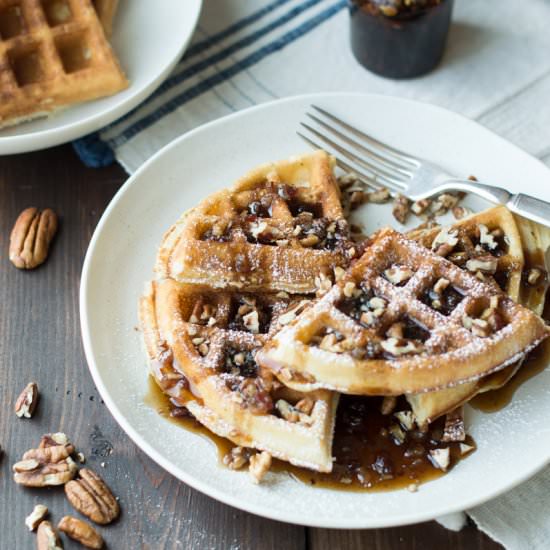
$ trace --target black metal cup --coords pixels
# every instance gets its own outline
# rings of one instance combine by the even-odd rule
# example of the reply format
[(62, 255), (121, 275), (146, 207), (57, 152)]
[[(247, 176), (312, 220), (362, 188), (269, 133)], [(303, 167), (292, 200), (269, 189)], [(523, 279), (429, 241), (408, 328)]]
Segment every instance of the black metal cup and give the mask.
[(351, 49), (358, 62), (369, 70), (382, 76), (397, 79), (403, 79), (417, 77), (427, 73), (434, 69), (441, 60), (447, 40), (454, 0), (443, 0), (440, 4), (411, 13), (401, 13), (389, 18), (378, 10), (369, 9), (368, 0), (349, 0)]

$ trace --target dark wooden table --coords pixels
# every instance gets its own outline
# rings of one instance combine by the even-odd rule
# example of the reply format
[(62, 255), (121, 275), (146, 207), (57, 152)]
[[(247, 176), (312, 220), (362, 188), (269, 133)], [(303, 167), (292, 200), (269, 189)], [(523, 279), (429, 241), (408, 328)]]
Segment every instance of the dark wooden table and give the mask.
[[(100, 473), (120, 498), (122, 516), (117, 523), (101, 530), (111, 550), (209, 549), (256, 550), (332, 549), (407, 550), (429, 549), (486, 550), (500, 548), (471, 525), (458, 534), (447, 531), (434, 522), (402, 528), (365, 531), (342, 531), (304, 528), (270, 521), (221, 504), (191, 489), (165, 472), (136, 447), (110, 415), (95, 387), (88, 370), (81, 345), (78, 298), (80, 274), (85, 252), (94, 229), (107, 204), (127, 176), (119, 166), (96, 170), (84, 168), (68, 145), (43, 152), (0, 158), (0, 358), (0, 445), (4, 451), (0, 464), (0, 550), (22, 550), (34, 548), (35, 538), (25, 527), (24, 520), (37, 502), (47, 504), (54, 523), (71, 510), (61, 489), (29, 490), (16, 485), (12, 479), (11, 467), (27, 449), (35, 447), (43, 433), (65, 431), (87, 457), (87, 465)], [(8, 242), (12, 225), (20, 211), (28, 206), (51, 207), (60, 215), (60, 230), (47, 263), (34, 271), (25, 272), (15, 269), (8, 260)], [(17, 394), (30, 381), (36, 381), (41, 391), (38, 413), (31, 420), (19, 420), (12, 411)], [(65, 542), (65, 548), (82, 548), (75, 543)]]

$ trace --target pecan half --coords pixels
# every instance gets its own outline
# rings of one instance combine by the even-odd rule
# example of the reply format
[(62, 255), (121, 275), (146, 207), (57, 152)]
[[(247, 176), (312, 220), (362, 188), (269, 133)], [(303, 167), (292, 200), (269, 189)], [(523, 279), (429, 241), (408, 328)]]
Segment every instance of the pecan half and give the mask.
[(35, 268), (44, 262), (47, 258), (49, 248), (50, 244), (54, 237), (57, 230), (57, 217), (53, 210), (47, 209), (40, 211), (36, 208), (32, 207), (23, 210), (17, 219), (11, 233), (10, 240), (9, 256), (10, 260), (17, 268), (24, 269), (31, 269)]
[(49, 521), (44, 521), (40, 523), (37, 532), (37, 550), (62, 550), (62, 545), (58, 536), (57, 532)]
[(120, 510), (118, 502), (108, 487), (98, 475), (89, 469), (84, 468), (80, 470), (80, 479), (76, 480), (70, 481), (65, 485), (65, 491), (67, 498), (74, 508), (97, 524), (108, 524), (118, 517)]
[(72, 516), (64, 516), (57, 525), (58, 529), (74, 540), (78, 541), (79, 543), (88, 548), (99, 550), (104, 547), (104, 542), (102, 536), (88, 523)]
[(13, 465), (14, 477), (14, 481), (19, 484), (29, 487), (42, 487), (62, 485), (73, 479), (77, 471), (77, 467), (72, 458), (68, 457), (58, 462), (42, 462), (34, 458), (25, 458)]
[(13, 465), (15, 483), (30, 487), (40, 487), (62, 485), (74, 478), (78, 468), (70, 456), (74, 451), (74, 447), (68, 440), (66, 434), (46, 434), (42, 439), (39, 448), (30, 450), (24, 453), (21, 461)]
[(39, 396), (37, 383), (31, 382), (26, 386), (17, 399), (15, 406), (15, 414), (20, 418), (31, 418), (37, 406)]

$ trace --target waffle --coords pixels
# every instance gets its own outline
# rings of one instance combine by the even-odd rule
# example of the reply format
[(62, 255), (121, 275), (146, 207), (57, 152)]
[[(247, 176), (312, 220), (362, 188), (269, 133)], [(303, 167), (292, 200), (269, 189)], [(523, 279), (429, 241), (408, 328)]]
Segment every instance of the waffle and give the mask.
[[(394, 395), (416, 393), (446, 388), (470, 381), (500, 370), (516, 362), (548, 336), (549, 330), (540, 318), (504, 295), (496, 285), (481, 279), (389, 228), (376, 233), (367, 243), (365, 253), (327, 294), (274, 336), (256, 357), (263, 367), (272, 369), (284, 384), (297, 390), (330, 389), (345, 393), (365, 395)], [(441, 303), (434, 306), (431, 291), (441, 294)]]
[(113, 22), (118, 8), (119, 0), (92, 0), (92, 3), (97, 13), (99, 19), (104, 29), (105, 34), (109, 37), (112, 33)]
[(169, 277), (183, 283), (203, 284), (215, 288), (245, 288), (249, 291), (303, 293), (314, 292), (319, 285), (319, 275), (330, 276), (336, 266), (346, 265), (357, 252), (349, 239), (348, 225), (343, 216), (338, 189), (333, 172), (334, 161), (322, 150), (311, 154), (259, 167), (235, 183), (234, 187), (211, 195), (196, 208), (186, 214), (166, 233), (157, 258), (156, 271), (159, 278)]
[(63, 107), (116, 93), (127, 87), (128, 83), (109, 44), (96, 14), (89, 0), (0, 0), (0, 127), (47, 115)]
[(332, 469), (331, 446), (338, 395), (322, 390), (304, 394), (282, 386), (270, 372), (259, 369), (254, 358), (256, 351), (288, 316), (287, 308), (303, 308), (308, 302), (270, 295), (258, 296), (233, 292), (222, 292), (179, 283), (167, 279), (150, 283), (140, 303), (140, 317), (152, 373), (163, 392), (170, 396), (174, 404), (185, 407), (211, 431), (240, 445), (269, 452), (274, 457), (311, 469), (327, 472)]
[[(497, 282), (510, 298), (530, 309), (540, 316), (543, 311), (547, 285), (546, 277), (542, 277), (540, 285), (522, 285), (521, 281), (525, 276), (526, 254), (530, 265), (538, 265), (545, 271), (544, 258), (535, 258), (542, 250), (546, 250), (550, 243), (550, 230), (520, 217), (516, 217), (504, 207), (495, 207), (456, 223), (452, 227), (452, 232), (458, 231), (459, 244), (455, 248), (468, 252), (468, 259), (487, 253), (498, 254), (499, 262), (495, 276), (486, 274), (487, 279)], [(519, 361), (502, 370), (477, 381), (438, 391), (406, 396), (419, 423), (426, 424), (447, 413), (481, 393), (502, 387), (514, 376), (524, 361)], [(501, 246), (497, 246), (494, 251), (476, 251), (475, 247), (479, 239), (481, 224), (490, 230), (486, 234), (496, 231), (500, 238)], [(424, 246), (432, 247), (433, 242), (442, 229), (435, 228), (430, 230), (416, 233), (416, 237)], [(465, 269), (464, 259), (459, 257), (459, 264)]]

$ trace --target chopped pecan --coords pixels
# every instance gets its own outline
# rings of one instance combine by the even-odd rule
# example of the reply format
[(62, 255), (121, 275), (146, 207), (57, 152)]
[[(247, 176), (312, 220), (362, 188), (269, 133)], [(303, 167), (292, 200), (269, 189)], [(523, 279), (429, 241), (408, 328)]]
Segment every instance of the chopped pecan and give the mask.
[(254, 483), (259, 484), (269, 470), (271, 466), (272, 461), (272, 457), (270, 453), (264, 451), (250, 457), (250, 462), (249, 471), (251, 476)]
[(407, 431), (412, 430), (416, 421), (414, 413), (411, 411), (398, 411), (394, 415), (400, 423), (403, 428)]
[(498, 258), (490, 255), (486, 255), (468, 260), (466, 263), (466, 269), (471, 272), (478, 272), (490, 274), (494, 274), (498, 267)]
[(308, 236), (303, 238), (299, 241), (302, 246), (307, 247), (311, 247), (317, 245), (320, 241), (319, 237), (318, 236), (313, 234), (309, 234)]
[(356, 294), (360, 294), (360, 293), (357, 288), (355, 283), (352, 281), (348, 281), (344, 284), (343, 291), (344, 295), (349, 298), (350, 298)]
[(398, 339), (402, 339), (404, 336), (404, 323), (400, 322), (394, 322), (388, 329), (386, 333), (386, 336)]
[(380, 343), (384, 351), (394, 356), (398, 356), (410, 354), (419, 354), (425, 351), (424, 345), (420, 342), (415, 340), (407, 340), (390, 337)]
[(58, 536), (57, 532), (53, 526), (49, 521), (42, 521), (38, 527), (37, 534), (37, 550), (63, 550), (60, 540)]
[(381, 188), (377, 190), (369, 193), (368, 198), (369, 202), (377, 204), (382, 204), (387, 202), (391, 199), (391, 194), (387, 188)]
[(15, 406), (15, 414), (20, 418), (31, 418), (36, 409), (39, 397), (38, 388), (37, 384), (35, 382), (31, 382), (26, 386), (17, 399)]
[(47, 258), (49, 247), (57, 230), (57, 216), (51, 209), (47, 209), (40, 211), (36, 208), (32, 207), (24, 210), (17, 219), (11, 233), (10, 240), (9, 256), (10, 260), (17, 268), (24, 269), (32, 269), (43, 263)]
[(531, 268), (527, 273), (527, 281), (529, 285), (534, 286), (538, 285), (542, 281), (546, 278), (546, 274), (542, 270), (538, 268)]
[(391, 424), (388, 430), (393, 439), (395, 444), (399, 446), (400, 445), (404, 443), (406, 435), (400, 425), (396, 424)]
[(447, 446), (446, 448), (442, 448), (434, 449), (429, 451), (429, 457), (432, 463), (436, 468), (440, 469), (445, 472), (448, 468), (450, 464), (450, 450)]
[(410, 202), (408, 198), (401, 194), (397, 194), (394, 199), (393, 208), (392, 212), (395, 219), (402, 224), (406, 223), (410, 210)]
[(353, 210), (357, 208), (367, 202), (369, 198), (368, 194), (361, 190), (354, 190), (349, 193), (349, 201), (350, 209)]
[(275, 404), (276, 409), (278, 410), (282, 418), (289, 422), (294, 423), (299, 421), (299, 412), (295, 410), (290, 403), (283, 399), (279, 399)]
[(223, 458), (223, 463), (229, 468), (233, 470), (239, 470), (245, 466), (248, 462), (250, 457), (250, 449), (239, 446), (232, 448), (230, 452), (226, 454)]
[(272, 410), (273, 404), (270, 394), (266, 390), (261, 379), (246, 378), (238, 385), (238, 394), (236, 394), (245, 406), (249, 409), (252, 414), (265, 414)]
[(57, 525), (58, 529), (74, 540), (86, 547), (96, 550), (103, 548), (104, 544), (103, 538), (97, 531), (97, 530), (88, 523), (72, 516), (64, 516)]
[(26, 517), (25, 522), (26, 525), (30, 531), (36, 530), (39, 525), (45, 518), (48, 512), (48, 508), (41, 504), (37, 504), (34, 508), (32, 512)]
[(75, 509), (96, 523), (101, 524), (108, 524), (118, 517), (120, 510), (119, 505), (109, 488), (99, 476), (89, 469), (84, 468), (80, 470), (80, 479), (69, 481), (65, 486), (65, 491), (67, 498)]
[(424, 213), (431, 203), (431, 199), (421, 199), (416, 201), (412, 204), (411, 209), (414, 214), (418, 216)]
[(458, 205), (460, 197), (456, 195), (448, 193), (443, 193), (436, 198), (431, 204), (430, 209), (435, 216), (441, 216), (447, 213), (451, 209)]
[(463, 206), (456, 206), (452, 208), (452, 211), (453, 215), (457, 220), (462, 219), (472, 214), (473, 212), (470, 208)]
[(339, 177), (337, 182), (341, 190), (345, 190), (354, 185), (360, 184), (360, 180), (357, 174), (350, 172)]
[(409, 280), (413, 276), (414, 272), (409, 268), (405, 266), (395, 266), (385, 270), (384, 274), (388, 281), (392, 283), (397, 285)]
[(443, 293), (448, 287), (450, 285), (450, 281), (443, 277), (439, 279), (438, 279), (433, 288), (433, 291), (438, 295)]
[(313, 399), (309, 397), (305, 397), (298, 401), (294, 407), (297, 410), (306, 415), (311, 415), (314, 405), (314, 401)]
[(479, 236), (479, 240), (480, 244), (484, 245), (490, 250), (494, 250), (498, 247), (498, 243), (495, 239), (495, 235), (490, 232), (487, 226), (483, 224), (478, 225)]
[(443, 227), (435, 238), (432, 244), (432, 250), (437, 254), (441, 256), (447, 256), (454, 248), (458, 243), (458, 230), (454, 229), (450, 227)]

